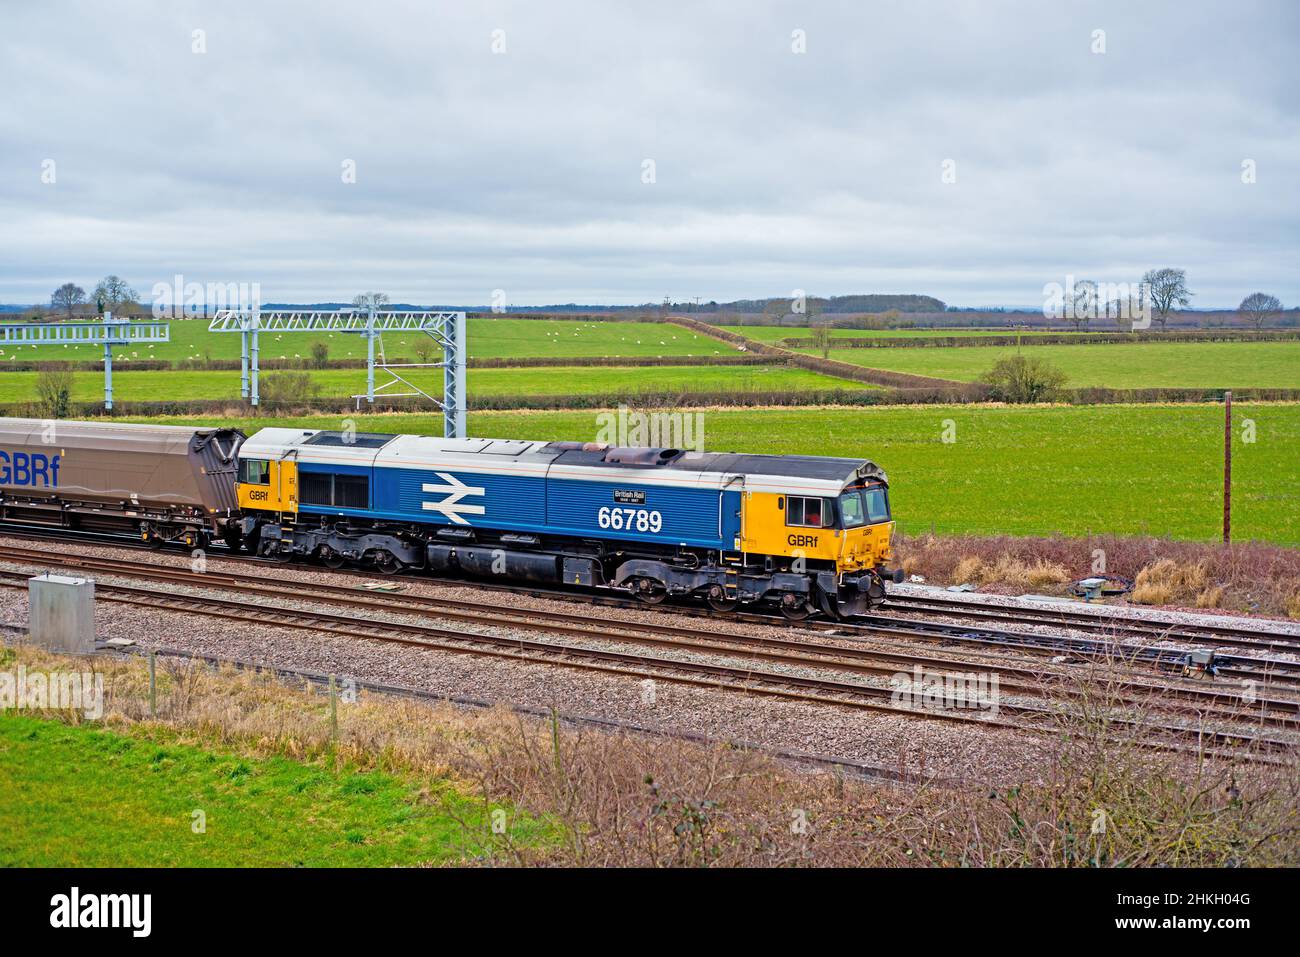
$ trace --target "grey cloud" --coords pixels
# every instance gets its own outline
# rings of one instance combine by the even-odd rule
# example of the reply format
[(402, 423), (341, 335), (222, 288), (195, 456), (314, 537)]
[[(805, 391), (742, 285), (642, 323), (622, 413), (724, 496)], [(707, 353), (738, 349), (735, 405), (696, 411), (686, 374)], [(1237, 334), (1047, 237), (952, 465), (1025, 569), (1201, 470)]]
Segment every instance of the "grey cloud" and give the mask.
[[(1300, 17), (1292, 3), (898, 4), (527, 4), (170, 4), (36, 4), (4, 12), (0, 59), (0, 301), (39, 301), (59, 282), (119, 272), (143, 289), (178, 272), (198, 281), (259, 281), (268, 300), (341, 298), (377, 286), (404, 300), (482, 302), (498, 287), (515, 303), (655, 300), (666, 294), (723, 299), (807, 289), (821, 294), (915, 290), (959, 303), (1038, 302), (1042, 285), (1071, 273), (1120, 282), (1160, 264), (1185, 266), (1200, 305), (1231, 305), (1258, 287), (1297, 303), (1298, 40)], [(791, 54), (791, 30), (806, 30), (808, 54)], [(1240, 183), (1242, 159), (1258, 162), (1258, 183)], [(206, 30), (207, 54), (190, 53), (192, 29)], [(59, 182), (41, 184), (40, 163), (54, 158)], [(1092, 30), (1106, 30), (1107, 54), (1089, 52)], [(344, 158), (357, 161), (358, 183), (339, 181)], [(507, 54), (490, 53), (492, 30), (506, 30)], [(942, 160), (956, 160), (957, 184), (940, 183)], [(639, 181), (644, 158), (657, 162), (657, 183)]]

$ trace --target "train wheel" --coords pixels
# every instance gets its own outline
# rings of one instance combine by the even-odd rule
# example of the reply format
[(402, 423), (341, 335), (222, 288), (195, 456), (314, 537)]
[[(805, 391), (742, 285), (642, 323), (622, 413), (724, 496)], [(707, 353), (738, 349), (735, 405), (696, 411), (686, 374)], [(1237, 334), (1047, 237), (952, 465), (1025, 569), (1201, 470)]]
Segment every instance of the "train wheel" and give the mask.
[(238, 553), (242, 551), (244, 543), (242, 536), (237, 533), (223, 536), (223, 540), (226, 546), (231, 553)]
[(376, 553), (375, 560), (375, 566), (382, 574), (389, 575), (393, 575), (402, 571), (406, 566), (390, 552), (383, 550)]
[(780, 602), (780, 609), (785, 618), (792, 621), (800, 621), (808, 618), (812, 610), (806, 599), (802, 596), (794, 593), (787, 592), (782, 594)]
[(340, 553), (326, 546), (321, 548), (318, 556), (322, 564), (326, 567), (332, 569), (340, 569), (346, 562), (346, 558)]
[(721, 586), (716, 584), (711, 586), (706, 599), (711, 608), (720, 612), (730, 612), (735, 610), (739, 603), (738, 599), (732, 598), (727, 598), (725, 592)]
[(666, 587), (656, 580), (648, 578), (636, 578), (630, 584), (631, 592), (643, 603), (654, 605), (662, 603), (666, 598), (668, 594)]
[(870, 607), (870, 603), (866, 594), (860, 592), (851, 599), (836, 598), (832, 602), (835, 618), (841, 621), (847, 621), (864, 614)]
[(257, 547), (257, 554), (261, 557), (268, 558), (275, 561), (285, 563), (292, 561), (293, 557), (292, 551), (273, 540), (262, 540)]

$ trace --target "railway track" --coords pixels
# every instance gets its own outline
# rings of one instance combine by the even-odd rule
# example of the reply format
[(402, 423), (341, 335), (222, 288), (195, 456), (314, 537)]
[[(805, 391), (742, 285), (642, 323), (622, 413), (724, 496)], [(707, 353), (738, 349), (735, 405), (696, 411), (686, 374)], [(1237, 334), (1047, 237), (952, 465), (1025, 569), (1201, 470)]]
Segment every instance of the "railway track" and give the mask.
[[(713, 630), (702, 641), (700, 629), (669, 623), (633, 623), (614, 620), (593, 627), (589, 615), (532, 609), (526, 611), (449, 598), (387, 593), (376, 595), (309, 582), (295, 582), (289, 588), (267, 584), (265, 577), (235, 572), (189, 571), (173, 566), (82, 556), (52, 556), (37, 551), (0, 547), (0, 560), (26, 563), (36, 567), (53, 563), (65, 568), (209, 589), (222, 588), (284, 600), (311, 600), (387, 613), (430, 614), (442, 619), (489, 627), (501, 624), (583, 640), (608, 640), (724, 656), (742, 654), (754, 660), (799, 667), (823, 668), (890, 677), (904, 671), (962, 673), (976, 670), (998, 675), (1001, 690), (1023, 695), (1041, 695), (1048, 689), (1058, 696), (1077, 697), (1084, 693), (1070, 684), (1073, 677), (1067, 668), (1048, 669), (998, 662), (968, 660)], [(1111, 681), (1111, 687), (1155, 707), (1199, 707), (1207, 715), (1241, 717), (1242, 695), (1240, 690), (1124, 679)], [(1248, 709), (1254, 721), (1280, 727), (1292, 726), (1300, 716), (1300, 700), (1256, 694)], [(912, 634), (900, 628), (901, 638)]]
[[(869, 638), (923, 640), (971, 648), (1013, 648), (1034, 654), (1146, 664), (1168, 673), (1188, 670), (1191, 663), (1189, 651), (1166, 646), (1138, 645), (1060, 634), (1031, 633), (984, 627), (974, 628), (943, 621), (872, 616), (851, 622), (813, 620), (794, 622), (780, 615), (749, 611), (721, 613), (692, 604), (647, 605), (633, 598), (523, 583), (502, 583), (471, 579), (420, 576), (419, 582), (436, 587), (469, 587), (482, 591), (500, 591), (591, 606), (660, 610), (675, 617), (693, 617)], [(1214, 675), (1240, 680), (1300, 687), (1300, 661), (1256, 656), (1216, 654), (1213, 666)], [(133, 538), (28, 526), (4, 526), (0, 531), (10, 537), (153, 550)], [(1083, 630), (1074, 624), (1077, 618), (1094, 618), (1087, 613), (1069, 609), (1029, 610), (1023, 618), (1004, 605), (969, 609), (972, 617)], [(1237, 646), (1264, 652), (1276, 646), (1279, 639), (1296, 638), (1267, 631), (1221, 626), (1219, 632), (1234, 632)], [(1136, 633), (1197, 645), (1211, 640), (1207, 629), (1175, 630), (1183, 627), (1171, 622), (1156, 635), (1141, 629)], [(223, 545), (213, 546), (213, 556), (257, 564), (281, 565), (273, 560), (226, 552)], [(328, 571), (333, 575), (371, 579), (375, 575), (362, 569), (346, 568)], [(949, 604), (968, 606), (972, 603), (943, 598), (940, 613), (950, 617), (963, 617), (947, 610)], [(1116, 631), (1123, 623), (1112, 626), (1108, 623), (1090, 630)], [(1156, 623), (1131, 618), (1149, 628)]]
[[(1053, 625), (1072, 630), (1180, 642), (1195, 646), (1234, 647), (1255, 652), (1300, 653), (1300, 635), (1229, 625), (1195, 625), (1116, 613), (1113, 605), (1105, 616), (1068, 608), (1033, 609), (998, 605), (979, 605), (973, 601), (939, 596), (910, 596), (891, 594), (883, 608), (911, 614), (920, 610), (951, 617), (1034, 625)], [(608, 607), (663, 610), (675, 615), (837, 633), (873, 633), (900, 620), (873, 614), (848, 623), (822, 620), (791, 621), (778, 614), (759, 611), (718, 612), (698, 604), (669, 601), (662, 605), (649, 605), (630, 597), (520, 582), (502, 583), (473, 578), (421, 576), (420, 582), (438, 587), (465, 587)], [(1024, 649), (1087, 654), (1099, 648), (1110, 657), (1136, 658), (1181, 667), (1187, 655), (1167, 647), (1113, 644), (1089, 644), (1086, 639), (989, 629), (968, 629), (945, 622), (908, 619), (955, 638), (965, 635), (992, 645), (1013, 644)], [(74, 542), (153, 551), (134, 537), (33, 526), (0, 525), (0, 535), (39, 540)], [(1294, 676), (1300, 684), (1300, 662), (1245, 656), (1217, 656), (1230, 676), (1254, 679), (1265, 673)], [(259, 564), (282, 565), (277, 560), (230, 552), (219, 542), (211, 546), (212, 556)], [(376, 574), (363, 568), (328, 569), (333, 574), (371, 579)]]
[[(1187, 650), (1162, 646), (1125, 644), (1108, 639), (978, 628), (946, 622), (882, 617), (874, 619), (880, 623), (856, 622), (829, 631), (838, 634), (908, 634), (914, 640), (927, 640), (946, 645), (1013, 648), (1039, 655), (1150, 665), (1163, 673), (1197, 671)], [(1212, 675), (1246, 681), (1300, 687), (1300, 661), (1239, 655), (1215, 655), (1212, 665)]]
[(966, 618), (1024, 624), (1066, 624), (1075, 630), (1161, 639), (1170, 639), (1201, 644), (1288, 653), (1300, 653), (1300, 636), (1235, 626), (1204, 623), (1193, 624), (1118, 614), (1097, 614), (1069, 608), (1028, 608), (1020, 606), (982, 605), (960, 599), (937, 596), (916, 596), (893, 593), (889, 597), (882, 608), (908, 612), (923, 612)]
[[(832, 672), (881, 673), (881, 668), (793, 654), (642, 634), (618, 634), (591, 628), (582, 629), (582, 638), (613, 643), (650, 645), (682, 652), (744, 659), (740, 665), (650, 655), (525, 638), (521, 636), (363, 618), (355, 610), (363, 605), (397, 615), (403, 610), (386, 607), (389, 596), (335, 596), (349, 606), (349, 614), (291, 609), (223, 596), (204, 597), (108, 583), (96, 589), (102, 599), (158, 610), (375, 640), (412, 647), (508, 659), (826, 705), (906, 715), (942, 721), (979, 724), (1040, 733), (1053, 730), (1063, 713), (1058, 707), (996, 701), (996, 714), (986, 710), (973, 714), (961, 709), (918, 709), (897, 704), (893, 688), (817, 676), (759, 670), (753, 662), (767, 661)], [(1251, 721), (1252, 727), (1204, 727), (1205, 713), (1194, 722), (1160, 724), (1117, 716), (1112, 723), (1165, 738), (1144, 737), (1142, 745), (1167, 750), (1198, 750), (1207, 746), (1250, 746), (1251, 752), (1291, 750), (1294, 742), (1262, 734), (1258, 725), (1291, 722), (1294, 718), (1274, 713), (1270, 704), (1267, 720)], [(220, 583), (219, 576), (200, 574), (198, 583), (186, 578), (197, 574), (156, 565), (150, 570), (176, 583), (199, 587), (250, 591), (284, 601), (306, 601), (299, 583), (278, 587), (259, 582)], [(494, 626), (537, 632), (538, 622), (497, 616)], [(0, 572), (0, 586), (24, 588), (26, 574)], [(121, 574), (123, 563), (81, 556), (74, 561), (107, 564), (104, 574)], [(539, 629), (554, 632), (561, 628), (574, 638), (576, 626), (551, 622)], [(1195, 746), (1177, 743), (1191, 739)]]

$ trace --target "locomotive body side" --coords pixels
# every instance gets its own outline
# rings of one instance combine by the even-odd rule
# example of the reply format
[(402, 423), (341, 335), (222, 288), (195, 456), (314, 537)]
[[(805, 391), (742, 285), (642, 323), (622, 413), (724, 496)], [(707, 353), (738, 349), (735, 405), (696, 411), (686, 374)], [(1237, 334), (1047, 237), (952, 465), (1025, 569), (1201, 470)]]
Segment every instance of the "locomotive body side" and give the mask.
[(891, 530), (883, 472), (864, 460), (681, 452), (677, 450), (612, 448), (594, 445), (266, 429), (244, 445), (238, 494), (247, 534), (260, 553), (286, 559), (311, 555), (330, 564), (361, 562), (389, 572), (412, 567), (623, 589), (653, 602), (673, 594), (694, 594), (724, 608), (755, 601), (774, 602), (793, 618), (809, 613), (854, 614), (883, 598)]

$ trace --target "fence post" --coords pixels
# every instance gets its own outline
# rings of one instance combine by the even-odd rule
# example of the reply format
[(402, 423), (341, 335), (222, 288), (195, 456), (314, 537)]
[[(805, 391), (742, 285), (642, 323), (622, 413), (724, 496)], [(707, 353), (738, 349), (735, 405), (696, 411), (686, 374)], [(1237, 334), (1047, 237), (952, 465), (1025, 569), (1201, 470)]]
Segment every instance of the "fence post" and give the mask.
[(1224, 478), (1223, 501), (1223, 543), (1230, 543), (1231, 537), (1231, 464), (1232, 442), (1232, 393), (1229, 389), (1224, 396), (1225, 415), (1224, 424)]
[(151, 718), (156, 717), (157, 710), (156, 705), (156, 652), (151, 650), (148, 657), (149, 667), (149, 700), (150, 714)]
[(338, 723), (337, 702), (336, 681), (334, 675), (330, 675), (329, 680), (330, 714), (330, 733), (332, 742), (336, 747), (338, 735)]

